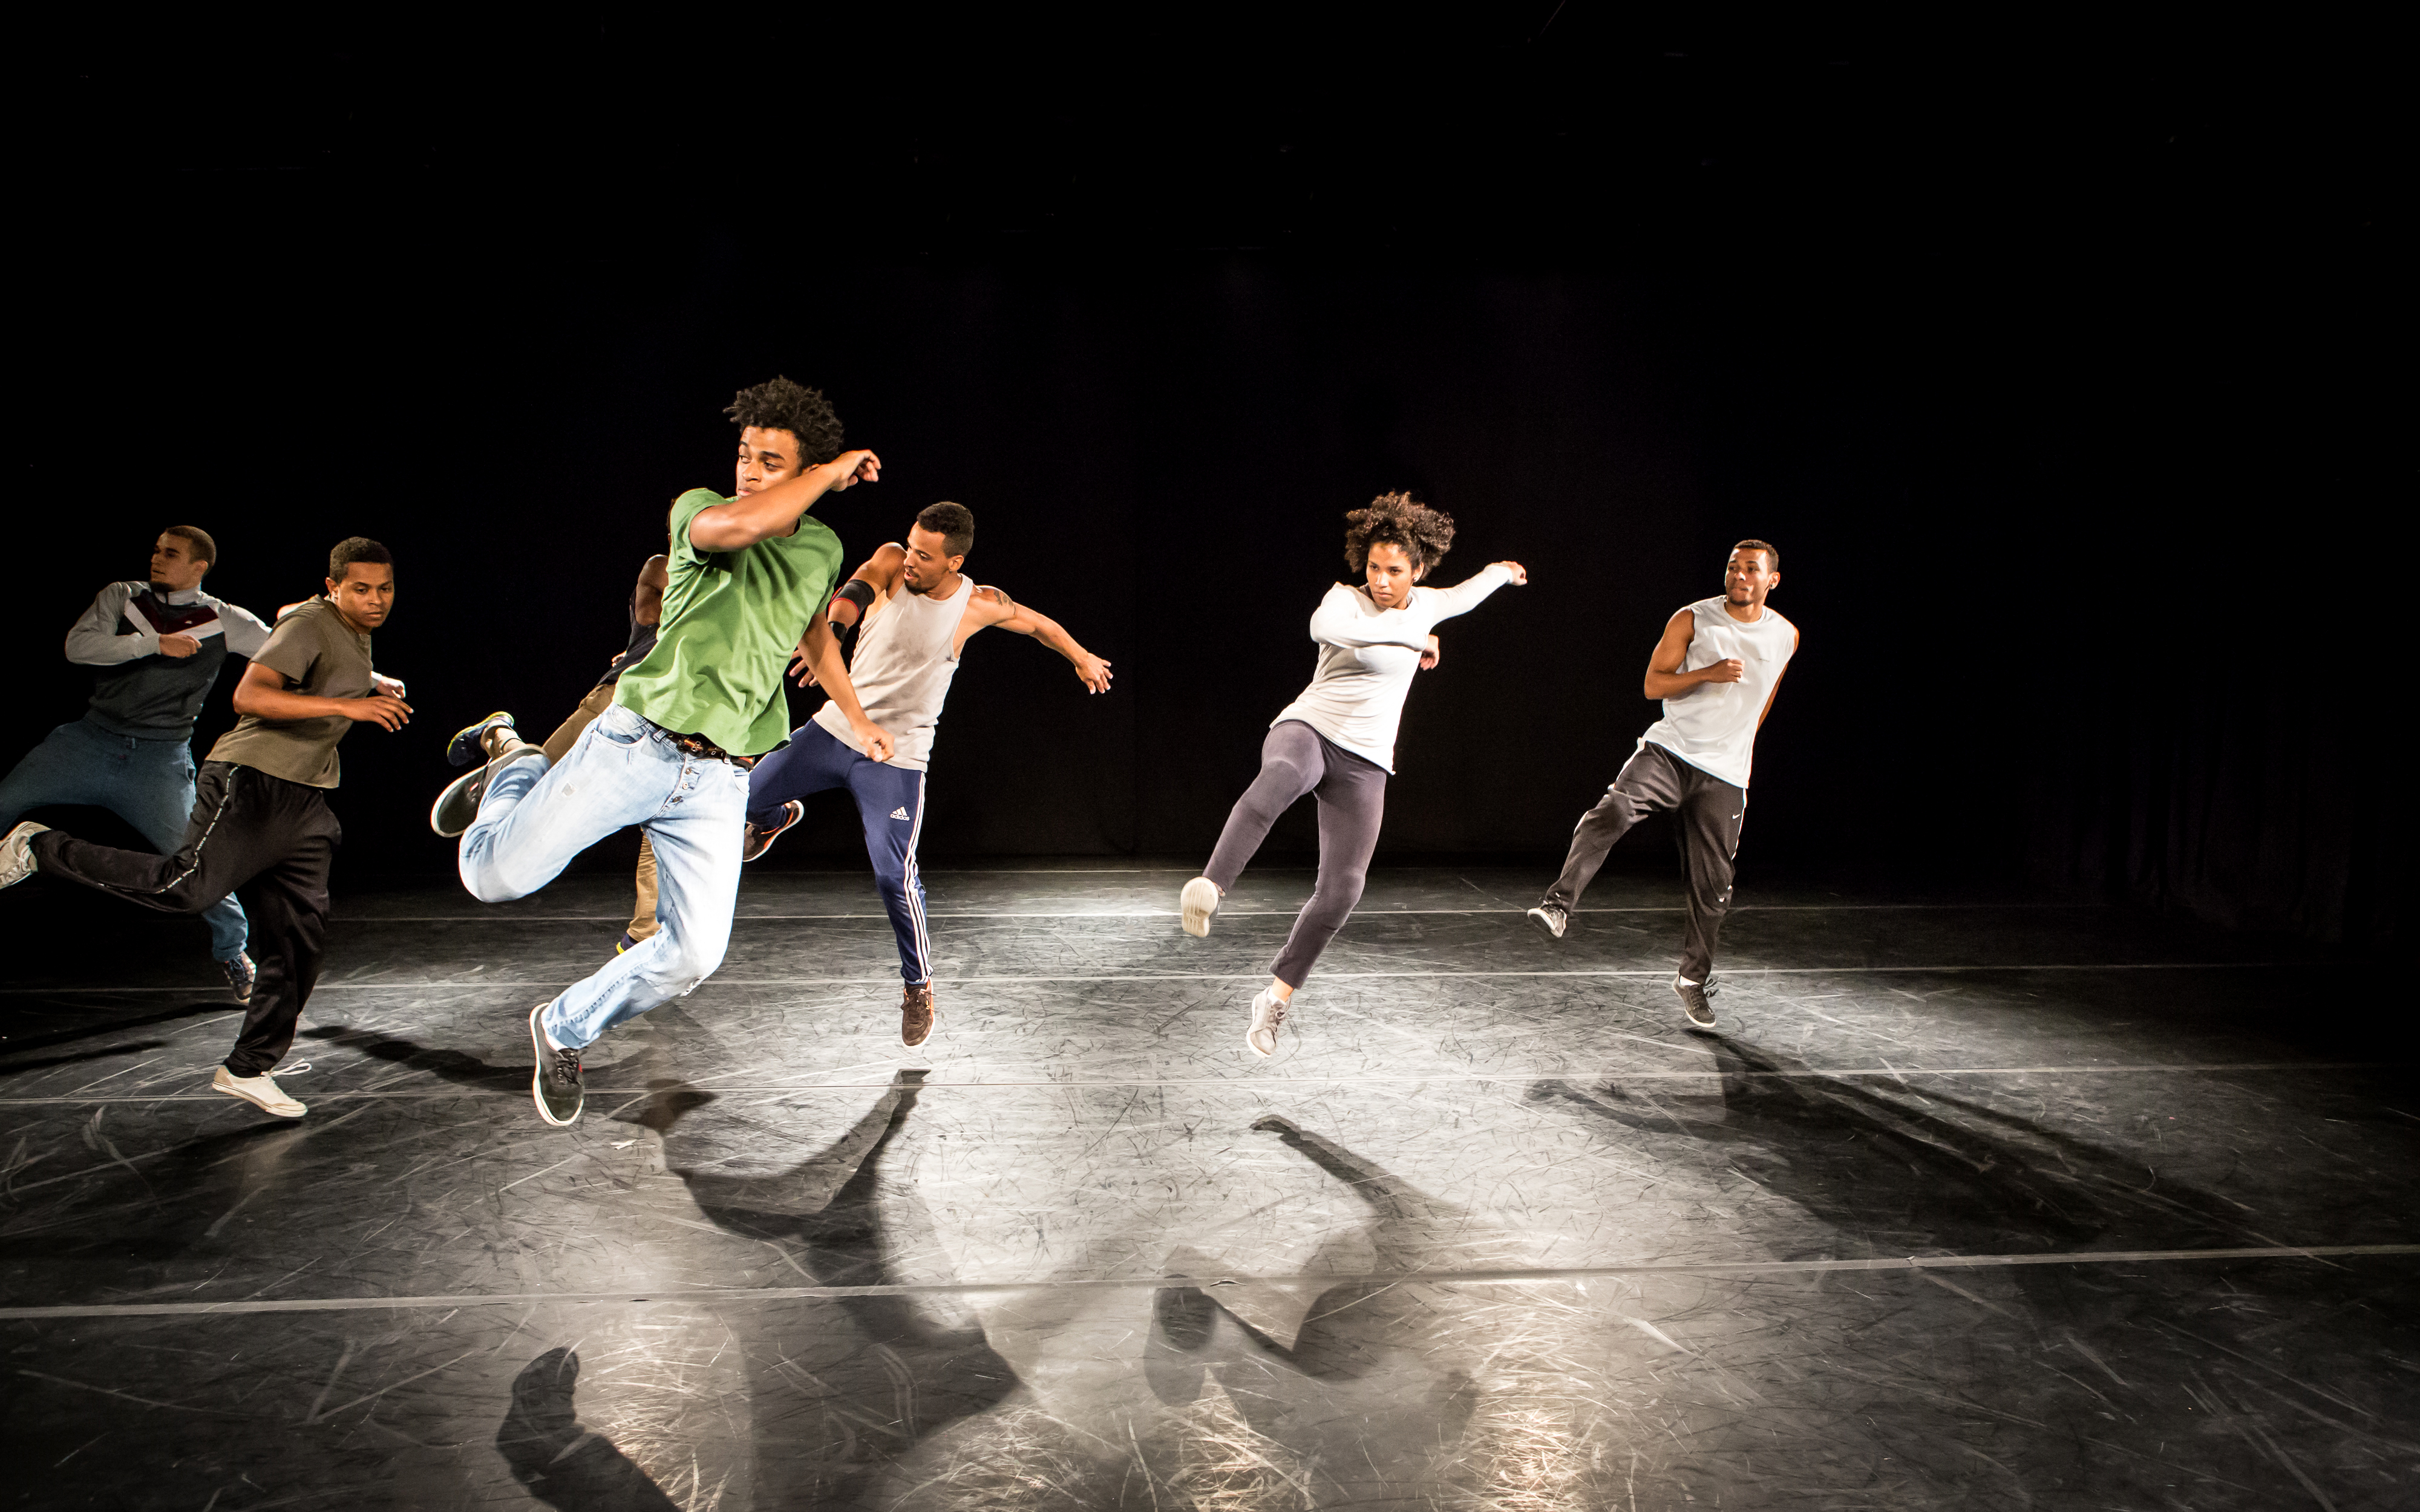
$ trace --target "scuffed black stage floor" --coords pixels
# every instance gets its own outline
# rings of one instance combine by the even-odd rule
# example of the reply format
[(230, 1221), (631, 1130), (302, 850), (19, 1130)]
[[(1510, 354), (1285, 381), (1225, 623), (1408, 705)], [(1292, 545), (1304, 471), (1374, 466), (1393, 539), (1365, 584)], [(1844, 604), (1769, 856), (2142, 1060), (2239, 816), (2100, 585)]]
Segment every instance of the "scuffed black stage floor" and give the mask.
[(1300, 1002), (1274, 1062), (1242, 1051), (1242, 1010), (1310, 876), (1256, 872), (1206, 942), (1182, 936), (1171, 909), (1184, 871), (1036, 868), (930, 874), (943, 1020), (924, 1052), (897, 1047), (895, 961), (861, 873), (752, 873), (723, 972), (596, 1048), (583, 1123), (553, 1132), (530, 1110), (524, 1012), (609, 950), (627, 891), (593, 872), (501, 909), (438, 884), (343, 894), (324, 980), (284, 1082), (312, 1111), (290, 1125), (204, 1090), (233, 1010), (202, 990), (198, 930), (34, 884), (5, 899), (11, 948), (0, 1017), (0, 1268), (9, 1501), (43, 1506), (737, 1508), (2390, 1507), (2420, 1497), (2420, 1113), (2392, 1048), (2306, 1033), (2348, 991), (2338, 974), (2105, 911), (1765, 892), (1730, 921), (1721, 1032), (1688, 1035), (1665, 983), (1679, 923), (1673, 885), (1608, 879), (1559, 947), (1519, 922), (1543, 875), (1500, 870), (1384, 872)]

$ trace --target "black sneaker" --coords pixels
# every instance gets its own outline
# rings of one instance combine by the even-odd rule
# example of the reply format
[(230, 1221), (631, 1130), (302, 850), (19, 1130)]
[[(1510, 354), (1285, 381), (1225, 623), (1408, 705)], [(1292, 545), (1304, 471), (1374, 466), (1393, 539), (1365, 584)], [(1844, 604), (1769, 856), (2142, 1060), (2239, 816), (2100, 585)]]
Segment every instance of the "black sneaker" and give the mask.
[(510, 730), (515, 728), (513, 717), (508, 712), (499, 711), (456, 733), (449, 742), (446, 753), (449, 764), (456, 767), (464, 767), (486, 758), (485, 736), (489, 730), (500, 727)]
[(533, 1099), (542, 1119), (552, 1127), (569, 1127), (579, 1119), (584, 1099), (580, 1051), (551, 1045), (543, 1027), (541, 1016), (549, 1004), (543, 1002), (532, 1011), (529, 1021), (536, 1062), (533, 1081)]
[(248, 1004), (256, 981), (257, 973), (256, 965), (246, 953), (240, 952), (238, 956), (217, 963), (226, 980), (235, 1001), (240, 1004)]
[(1720, 990), (1712, 975), (1702, 985), (1687, 982), (1676, 974), (1672, 983), (1673, 990), (1683, 1002), (1687, 1018), (1692, 1026), (1703, 1029), (1713, 1029), (1717, 1023), (1711, 1000)]
[(799, 822), (803, 813), (803, 802), (794, 799), (783, 805), (775, 823), (768, 826), (760, 826), (752, 821), (745, 825), (742, 856), (743, 862), (752, 861), (764, 854), (777, 837)]
[(458, 838), (475, 821), (491, 768), (484, 765), (457, 779), (442, 791), (432, 806), (428, 818), (433, 831), (442, 838)]
[(1559, 940), (1564, 936), (1568, 924), (1568, 912), (1564, 907), (1548, 903), (1543, 903), (1526, 913), (1527, 919), (1550, 938)]

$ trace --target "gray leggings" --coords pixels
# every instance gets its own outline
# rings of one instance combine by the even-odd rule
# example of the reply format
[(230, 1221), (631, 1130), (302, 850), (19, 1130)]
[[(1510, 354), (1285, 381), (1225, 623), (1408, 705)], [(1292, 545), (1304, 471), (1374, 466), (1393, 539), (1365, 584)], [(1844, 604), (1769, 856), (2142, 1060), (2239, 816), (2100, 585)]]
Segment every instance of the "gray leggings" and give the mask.
[(1306, 794), (1317, 795), (1320, 855), (1314, 893), (1297, 918), (1272, 968), (1273, 977), (1298, 990), (1322, 951), (1347, 919), (1361, 895), (1382, 820), (1387, 775), (1385, 769), (1327, 741), (1305, 722), (1287, 720), (1273, 726), (1264, 739), (1261, 772), (1232, 810), (1204, 874), (1224, 892), (1231, 889), (1280, 815)]

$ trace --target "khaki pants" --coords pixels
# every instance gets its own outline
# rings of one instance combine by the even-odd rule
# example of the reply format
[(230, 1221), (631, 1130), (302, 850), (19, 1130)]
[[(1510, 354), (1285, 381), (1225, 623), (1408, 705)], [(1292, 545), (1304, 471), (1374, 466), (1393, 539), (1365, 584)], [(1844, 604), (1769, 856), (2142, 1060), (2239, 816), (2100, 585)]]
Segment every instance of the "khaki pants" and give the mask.
[[(591, 690), (569, 716), (543, 744), (542, 748), (551, 766), (563, 759), (589, 725), (612, 703), (615, 688), (613, 684), (603, 684)], [(626, 932), (635, 940), (645, 940), (659, 929), (656, 914), (658, 885), (656, 859), (647, 837), (642, 831), (635, 876), (636, 893), (634, 911)]]

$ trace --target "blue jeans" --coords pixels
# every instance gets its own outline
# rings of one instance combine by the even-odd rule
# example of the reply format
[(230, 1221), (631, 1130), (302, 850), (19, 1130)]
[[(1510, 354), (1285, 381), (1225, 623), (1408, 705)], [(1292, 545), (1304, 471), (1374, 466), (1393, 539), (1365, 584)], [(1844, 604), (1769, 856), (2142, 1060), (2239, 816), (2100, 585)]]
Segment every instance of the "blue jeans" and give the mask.
[[(112, 733), (87, 717), (56, 727), (0, 781), (0, 834), (14, 826), (27, 810), (49, 805), (84, 805), (108, 809), (131, 825), (162, 856), (178, 853), (195, 802), (195, 770), (189, 739), (146, 739)], [(244, 911), (231, 893), (200, 913), (209, 929), (212, 958), (225, 962), (244, 952), (248, 930)]]
[(459, 841), (458, 872), (471, 894), (491, 903), (522, 897), (547, 885), (587, 846), (631, 825), (644, 825), (657, 862), (659, 931), (551, 1000), (542, 1021), (556, 1044), (584, 1048), (615, 1025), (690, 991), (720, 965), (727, 948), (738, 884), (749, 773), (732, 763), (685, 753), (659, 729), (626, 707), (613, 704), (591, 724), (558, 764), (535, 752), (510, 763), (491, 777), (475, 820)]
[(918, 985), (932, 979), (923, 883), (915, 856), (921, 829), (925, 774), (874, 762), (811, 721), (791, 733), (791, 743), (759, 762), (752, 777), (749, 818), (764, 826), (774, 823), (783, 804), (813, 793), (846, 788), (857, 804), (877, 887), (893, 928), (906, 982)]

